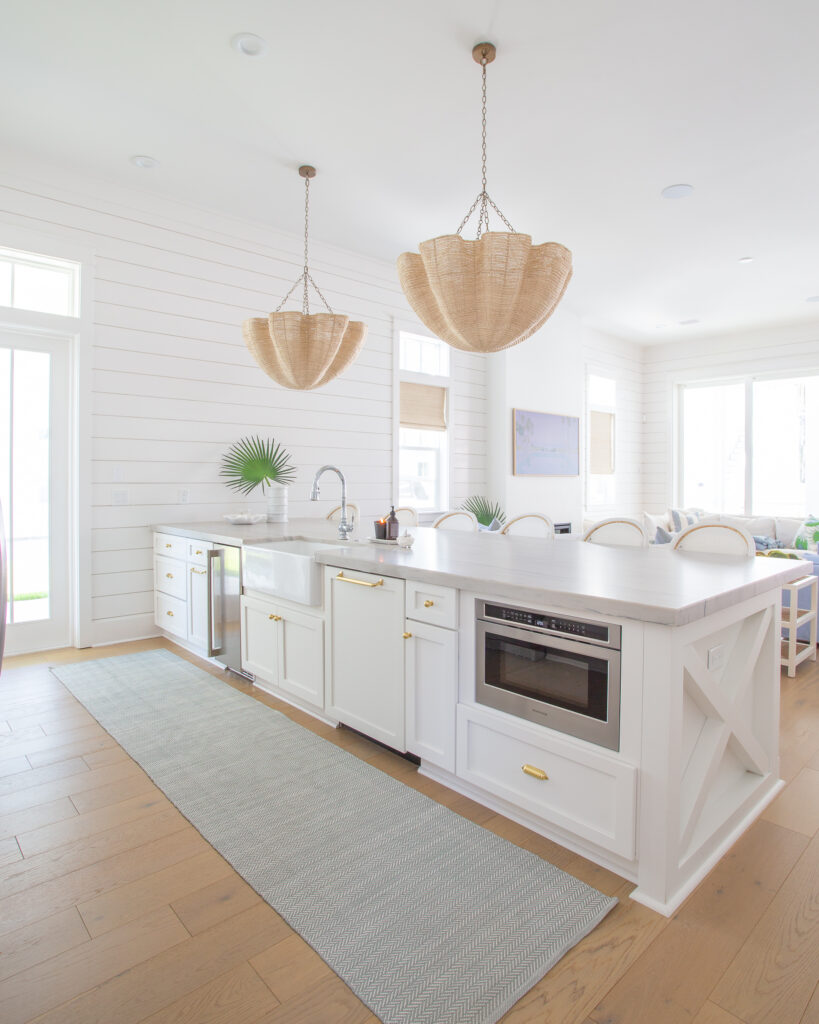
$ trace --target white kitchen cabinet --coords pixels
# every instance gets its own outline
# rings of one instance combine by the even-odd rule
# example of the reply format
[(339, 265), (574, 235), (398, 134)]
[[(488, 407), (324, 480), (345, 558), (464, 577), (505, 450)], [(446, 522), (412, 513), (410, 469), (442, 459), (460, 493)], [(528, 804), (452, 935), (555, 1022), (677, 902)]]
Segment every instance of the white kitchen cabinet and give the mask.
[(207, 623), (209, 595), (207, 582), (206, 553), (212, 547), (211, 543), (163, 533), (154, 533), (154, 567), (155, 623), (161, 629), (196, 653), (207, 655)]
[(207, 649), (208, 612), (209, 598), (207, 569), (201, 565), (188, 563), (187, 568), (187, 639), (194, 646)]
[(324, 703), (324, 623), (321, 616), (295, 609), (283, 603), (246, 595), (242, 599), (242, 668), (256, 677), (256, 684), (272, 693), (283, 696), (291, 695), (316, 708), (322, 708)]
[(399, 751), (405, 751), (405, 689), (404, 685), (405, 631), (405, 589), (403, 580), (351, 570), (328, 567), (325, 571), (325, 595), (328, 619), (328, 653), (326, 662), (325, 709), (329, 716)]
[(459, 705), (458, 714), (457, 773), (459, 777), (554, 825), (627, 859), (635, 856), (637, 768), (615, 758), (580, 747), (542, 728), (493, 710)]
[(456, 713), (458, 697), (458, 635), (456, 631), (407, 618), (406, 631), (412, 634), (406, 641), (406, 750), (450, 772), (455, 772)]

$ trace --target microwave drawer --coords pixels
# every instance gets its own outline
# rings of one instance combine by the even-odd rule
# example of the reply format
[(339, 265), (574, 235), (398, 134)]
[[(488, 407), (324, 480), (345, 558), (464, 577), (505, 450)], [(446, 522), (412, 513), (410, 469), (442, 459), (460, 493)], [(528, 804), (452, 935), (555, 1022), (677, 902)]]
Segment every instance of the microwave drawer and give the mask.
[(433, 584), (424, 584), (408, 580), (406, 584), (406, 618), (452, 629), (457, 628), (458, 608), (458, 591), (452, 588), (438, 586)]
[(499, 713), (458, 705), (457, 773), (459, 777), (564, 830), (630, 860), (635, 854), (636, 770), (633, 766), (562, 741), (544, 728), (520, 724)]

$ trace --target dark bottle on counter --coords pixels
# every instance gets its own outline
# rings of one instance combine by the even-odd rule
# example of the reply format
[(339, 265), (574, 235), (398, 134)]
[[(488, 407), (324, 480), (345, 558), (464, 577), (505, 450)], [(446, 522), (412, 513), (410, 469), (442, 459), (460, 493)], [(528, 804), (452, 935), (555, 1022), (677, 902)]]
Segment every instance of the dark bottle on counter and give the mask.
[(394, 506), (392, 506), (390, 513), (387, 517), (386, 522), (386, 540), (397, 540), (399, 535), (399, 522), (395, 512)]

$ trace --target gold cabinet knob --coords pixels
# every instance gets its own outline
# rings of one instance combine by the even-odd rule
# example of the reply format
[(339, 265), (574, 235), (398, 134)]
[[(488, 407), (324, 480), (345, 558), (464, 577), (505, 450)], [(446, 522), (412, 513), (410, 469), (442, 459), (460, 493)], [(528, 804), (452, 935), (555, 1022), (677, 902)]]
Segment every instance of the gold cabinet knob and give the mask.
[(412, 633), (410, 632), (403, 632), (402, 636), (404, 640), (405, 639), (408, 639), (412, 637)]
[(165, 546), (168, 549), (172, 548), (172, 544), (170, 543), (166, 543)]
[(281, 621), (282, 617), (278, 615), (273, 614), (269, 614), (269, 620), (270, 620), (277, 621), (275, 622)]
[(167, 573), (166, 574), (166, 578), (171, 579), (173, 579), (173, 574), (169, 572)]
[(545, 771), (530, 764), (525, 764), (520, 768), (524, 773), (533, 778), (542, 781), (547, 781), (549, 777)]
[(204, 551), (200, 550), (196, 550), (195, 553), (197, 555), (202, 555)]
[(166, 613), (167, 616), (172, 617), (174, 613), (170, 610), (169, 609)]
[(434, 601), (432, 600), (427, 600), (423, 603), (425, 608), (429, 608), (434, 605)]

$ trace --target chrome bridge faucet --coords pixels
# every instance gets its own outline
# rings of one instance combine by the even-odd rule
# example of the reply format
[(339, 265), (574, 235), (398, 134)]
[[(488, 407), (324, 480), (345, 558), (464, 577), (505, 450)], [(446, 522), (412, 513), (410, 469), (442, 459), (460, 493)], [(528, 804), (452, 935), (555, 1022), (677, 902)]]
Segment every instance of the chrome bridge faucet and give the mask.
[(317, 501), (319, 497), (319, 478), (327, 471), (332, 471), (337, 474), (341, 482), (341, 517), (338, 528), (339, 537), (343, 540), (347, 540), (353, 532), (354, 524), (347, 519), (347, 511), (346, 481), (344, 475), (336, 466), (328, 464), (323, 466), (317, 470), (314, 476), (310, 496), (310, 501)]

